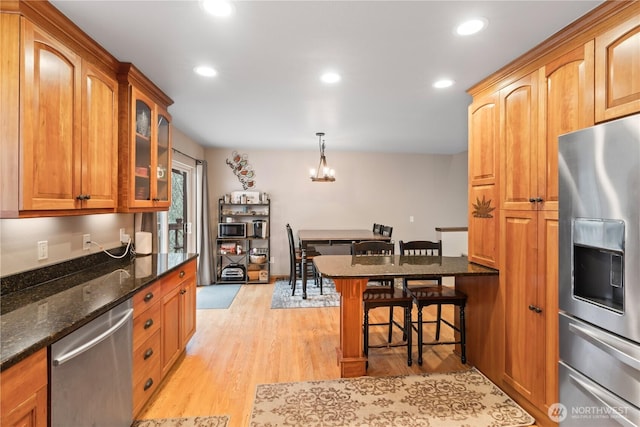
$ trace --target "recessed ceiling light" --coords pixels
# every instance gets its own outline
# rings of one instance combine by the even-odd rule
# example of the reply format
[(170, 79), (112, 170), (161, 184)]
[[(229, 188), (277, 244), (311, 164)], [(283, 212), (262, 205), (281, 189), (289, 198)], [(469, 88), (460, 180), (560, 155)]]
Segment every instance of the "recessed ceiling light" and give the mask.
[(341, 76), (338, 74), (334, 72), (328, 72), (323, 74), (320, 78), (324, 83), (331, 84), (339, 82), (341, 80)]
[(198, 66), (194, 68), (194, 72), (198, 74), (199, 75), (206, 77), (213, 77), (217, 75), (217, 71), (213, 68), (209, 66)]
[(456, 27), (456, 33), (459, 35), (469, 35), (474, 34), (480, 31), (485, 28), (488, 24), (488, 20), (484, 18), (476, 18), (468, 20), (462, 23)]
[(226, 0), (201, 0), (201, 5), (204, 10), (210, 14), (217, 17), (226, 17), (230, 16), (233, 12), (233, 7), (230, 1)]
[(454, 81), (449, 79), (442, 79), (437, 81), (433, 84), (434, 89), (435, 88), (446, 88), (452, 86), (454, 83)]

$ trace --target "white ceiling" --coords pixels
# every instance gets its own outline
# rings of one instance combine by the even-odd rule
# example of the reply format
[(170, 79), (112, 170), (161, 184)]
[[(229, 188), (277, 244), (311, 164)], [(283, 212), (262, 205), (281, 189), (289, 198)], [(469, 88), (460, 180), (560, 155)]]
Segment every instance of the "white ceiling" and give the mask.
[[(117, 58), (134, 64), (176, 102), (169, 108), (175, 126), (200, 144), (212, 147), (309, 150), (317, 148), (316, 132), (326, 132), (327, 150), (433, 153), (457, 153), (467, 149), (467, 89), (598, 5), (602, 1), (265, 1), (235, 1), (235, 13), (225, 20), (204, 14), (197, 1), (158, 0), (136, 1), (52, 0), (53, 4)], [(454, 27), (464, 19), (478, 16), (486, 17), (490, 23), (482, 33), (464, 38), (454, 34)], [(319, 75), (330, 68), (342, 74), (342, 81), (330, 87), (320, 82)], [(193, 74), (193, 67), (206, 63), (217, 69), (218, 75), (210, 80)], [(443, 76), (455, 80), (455, 86), (442, 90), (433, 89), (432, 83)]]

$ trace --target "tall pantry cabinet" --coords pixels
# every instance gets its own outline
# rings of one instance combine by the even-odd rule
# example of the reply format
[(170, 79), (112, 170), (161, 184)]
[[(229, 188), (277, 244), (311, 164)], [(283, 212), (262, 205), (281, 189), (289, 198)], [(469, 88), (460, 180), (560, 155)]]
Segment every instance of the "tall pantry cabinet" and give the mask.
[[(535, 416), (539, 425), (553, 425), (546, 413), (550, 405), (558, 402), (558, 297), (558, 135), (588, 127), (600, 121), (640, 112), (640, 73), (637, 66), (640, 61), (640, 2), (607, 2), (468, 91), (473, 95), (473, 105), (489, 105), (485, 100), (499, 98), (493, 109), (499, 118), (497, 142), (492, 141), (496, 125), (494, 119), (474, 120), (471, 114), (482, 110), (470, 110), (469, 130), (470, 198), (469, 211), (474, 210), (472, 194), (478, 186), (471, 169), (481, 154), (498, 152), (499, 160), (497, 169), (499, 202), (494, 211), (499, 211), (497, 265), (500, 270), (498, 312), (504, 312), (504, 322), (487, 333), (501, 337), (504, 357), (494, 359), (500, 364), (490, 372), (503, 372), (491, 378)], [(487, 235), (469, 222), (469, 259), (485, 265), (496, 266), (491, 262), (471, 255)]]

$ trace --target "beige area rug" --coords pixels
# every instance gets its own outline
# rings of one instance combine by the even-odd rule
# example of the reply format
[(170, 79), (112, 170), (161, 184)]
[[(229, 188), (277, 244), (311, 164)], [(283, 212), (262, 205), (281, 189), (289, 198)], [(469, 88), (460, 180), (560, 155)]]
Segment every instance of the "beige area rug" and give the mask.
[(158, 419), (138, 420), (133, 423), (131, 427), (226, 427), (229, 422), (229, 416), (199, 416), (201, 417), (178, 418)]
[(262, 384), (257, 386), (250, 423), (250, 427), (300, 426), (401, 427), (420, 426), (444, 427), (455, 426), (479, 426), (504, 427), (527, 426), (535, 423), (533, 418), (476, 369), (450, 373), (386, 377), (362, 377), (351, 379), (289, 383)]

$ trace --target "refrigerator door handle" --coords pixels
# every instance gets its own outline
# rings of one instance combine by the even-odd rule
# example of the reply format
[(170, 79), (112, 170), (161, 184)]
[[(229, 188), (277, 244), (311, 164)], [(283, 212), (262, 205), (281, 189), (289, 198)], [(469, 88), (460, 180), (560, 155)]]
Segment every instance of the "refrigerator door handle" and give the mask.
[(573, 382), (575, 386), (581, 389), (586, 393), (600, 402), (610, 411), (609, 416), (614, 414), (617, 416), (610, 416), (609, 419), (614, 420), (624, 427), (636, 427), (637, 425), (633, 422), (625, 417), (625, 411), (616, 410), (616, 408), (628, 408), (629, 404), (624, 400), (615, 398), (615, 397), (585, 382), (571, 374), (569, 374), (569, 379)]
[(569, 330), (592, 344), (623, 363), (631, 367), (637, 371), (640, 371), (640, 360), (627, 352), (617, 347), (617, 343), (606, 335), (594, 329), (584, 327), (571, 322), (569, 325)]

